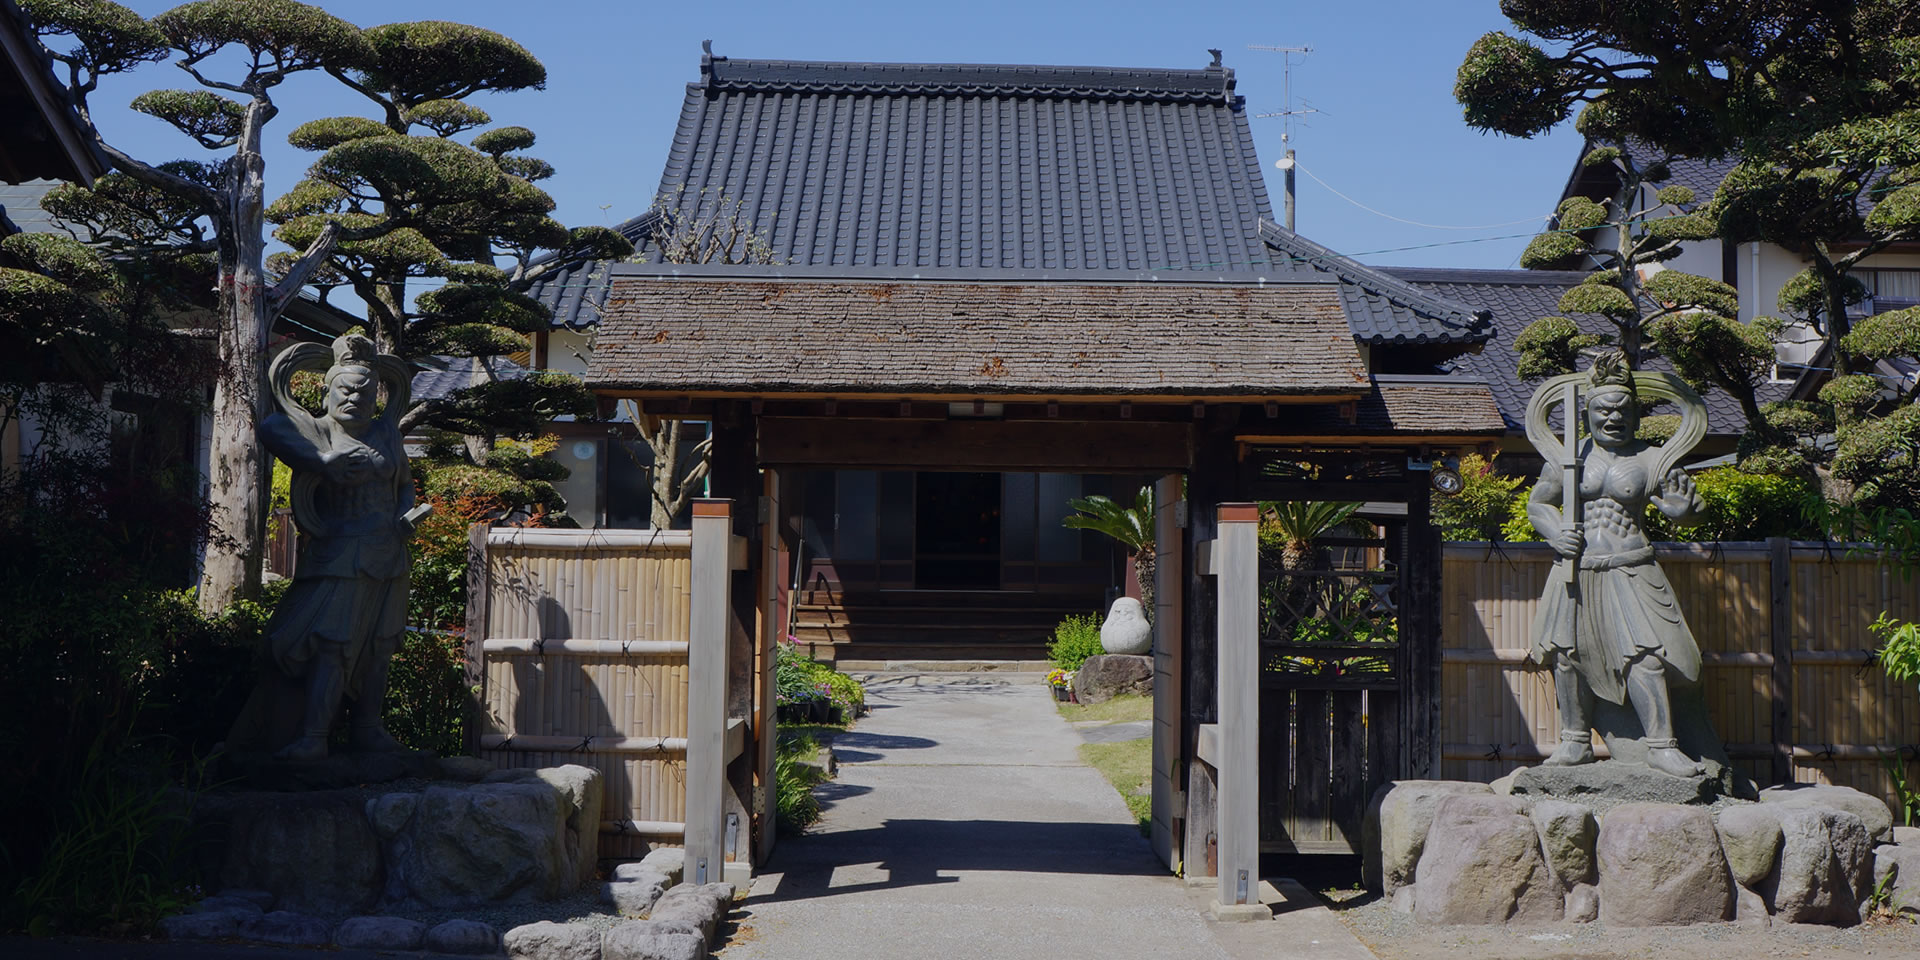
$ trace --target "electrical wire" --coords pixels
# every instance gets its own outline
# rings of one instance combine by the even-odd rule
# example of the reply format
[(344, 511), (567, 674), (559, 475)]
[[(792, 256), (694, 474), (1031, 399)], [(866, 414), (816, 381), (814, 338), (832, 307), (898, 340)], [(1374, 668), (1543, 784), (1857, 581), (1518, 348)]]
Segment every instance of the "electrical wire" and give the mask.
[(1550, 220), (1552, 214), (1544, 214), (1507, 222), (1473, 226), (1459, 226), (1431, 224), (1391, 215), (1360, 202), (1338, 190), (1296, 161), (1296, 168), (1334, 195), (1363, 210), (1386, 219), (1423, 228), (1453, 230), (1470, 230), (1491, 229), (1541, 221)]

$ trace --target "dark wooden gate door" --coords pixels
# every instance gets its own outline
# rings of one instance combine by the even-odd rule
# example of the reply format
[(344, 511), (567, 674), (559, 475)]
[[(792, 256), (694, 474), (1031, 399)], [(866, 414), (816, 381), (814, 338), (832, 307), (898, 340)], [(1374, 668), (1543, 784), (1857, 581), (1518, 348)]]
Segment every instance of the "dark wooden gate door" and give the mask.
[[(1263, 853), (1344, 854), (1361, 852), (1361, 824), (1368, 801), (1379, 786), (1391, 780), (1432, 775), (1434, 695), (1438, 688), (1438, 540), (1429, 520), (1425, 474), (1370, 478), (1381, 486), (1328, 485), (1320, 496), (1371, 500), (1354, 519), (1373, 526), (1371, 536), (1340, 530), (1318, 539), (1310, 549), (1287, 549), (1270, 537), (1262, 537), (1260, 576), (1261, 705), (1260, 710), (1261, 849)], [(1263, 494), (1311, 495), (1317, 485), (1269, 484)]]

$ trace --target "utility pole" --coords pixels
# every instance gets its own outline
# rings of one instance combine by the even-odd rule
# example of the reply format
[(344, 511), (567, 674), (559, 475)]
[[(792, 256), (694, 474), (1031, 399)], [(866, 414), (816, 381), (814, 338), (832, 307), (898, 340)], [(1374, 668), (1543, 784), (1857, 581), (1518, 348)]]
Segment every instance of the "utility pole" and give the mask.
[(1295, 184), (1295, 153), (1291, 141), (1292, 117), (1321, 112), (1311, 108), (1294, 110), (1290, 87), (1291, 68), (1295, 62), (1292, 58), (1294, 54), (1306, 55), (1312, 53), (1312, 48), (1305, 46), (1283, 46), (1248, 44), (1248, 50), (1275, 52), (1283, 54), (1283, 110), (1258, 114), (1257, 118), (1279, 117), (1283, 119), (1282, 141), (1285, 149), (1283, 158), (1274, 164), (1284, 173), (1284, 212), (1286, 229), (1291, 232), (1295, 230), (1296, 189)]

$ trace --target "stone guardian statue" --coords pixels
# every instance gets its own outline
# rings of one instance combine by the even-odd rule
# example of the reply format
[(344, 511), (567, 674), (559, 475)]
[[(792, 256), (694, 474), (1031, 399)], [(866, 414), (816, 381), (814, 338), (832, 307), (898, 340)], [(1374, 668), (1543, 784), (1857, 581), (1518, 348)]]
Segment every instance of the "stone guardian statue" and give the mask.
[[(430, 505), (414, 506), (414, 490), (397, 422), (409, 402), (410, 376), (401, 359), (378, 353), (366, 337), (347, 333), (333, 341), (331, 350), (312, 343), (297, 344), (277, 356), (269, 368), (270, 390), (278, 410), (259, 428), (263, 445), (292, 469), (292, 517), (302, 537), (292, 584), (276, 608), (263, 639), (261, 679), (227, 742), (232, 753), (271, 751), (275, 760), (312, 761), (327, 756), (329, 735), (343, 707), (349, 718), (349, 743), (356, 752), (401, 751), (381, 723), (390, 660), (404, 635), (408, 597), (409, 548), (414, 522), (430, 510)], [(291, 393), (292, 376), (301, 369), (325, 370), (325, 414), (315, 418)], [(380, 387), (387, 389), (384, 411), (378, 409)]]
[[(1526, 417), (1527, 437), (1547, 462), (1526, 506), (1531, 523), (1558, 555), (1532, 626), (1531, 658), (1552, 668), (1561, 722), (1560, 743), (1542, 765), (1561, 768), (1594, 762), (1590, 731), (1598, 730), (1615, 761), (1643, 765), (1674, 777), (1720, 779), (1723, 793), (1744, 793), (1727, 770), (1724, 747), (1709, 725), (1700, 688), (1702, 656), (1642, 524), (1650, 505), (1680, 524), (1694, 522), (1703, 505), (1695, 486), (1677, 462), (1705, 434), (1706, 410), (1698, 395), (1672, 374), (1631, 370), (1618, 350), (1600, 354), (1588, 374), (1568, 374), (1548, 380), (1529, 400)], [(1679, 407), (1682, 422), (1672, 438), (1658, 447), (1636, 438), (1642, 398), (1665, 400)], [(1557, 436), (1547, 418), (1555, 405), (1562, 409), (1563, 432)], [(1579, 436), (1583, 393), (1586, 437)]]

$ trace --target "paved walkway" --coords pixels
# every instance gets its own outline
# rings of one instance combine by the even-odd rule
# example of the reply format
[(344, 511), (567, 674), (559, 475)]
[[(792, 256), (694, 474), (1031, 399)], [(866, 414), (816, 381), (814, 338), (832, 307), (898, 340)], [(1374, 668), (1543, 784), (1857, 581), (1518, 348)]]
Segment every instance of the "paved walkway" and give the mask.
[[(1215, 924), (1203, 916), (1207, 897), (1161, 867), (1114, 788), (1077, 757), (1081, 737), (1059, 717), (1044, 685), (975, 674), (890, 677), (868, 683), (872, 714), (835, 742), (839, 778), (820, 787), (825, 819), (803, 836), (783, 839), (766, 873), (757, 878), (733, 942), (719, 956), (726, 960), (843, 960), (850, 956), (899, 958), (1012, 957), (1181, 958), (1185, 960), (1235, 960), (1257, 956), (1370, 957), (1286, 943), (1289, 923)], [(1320, 910), (1318, 921), (1345, 935), (1339, 922)]]

